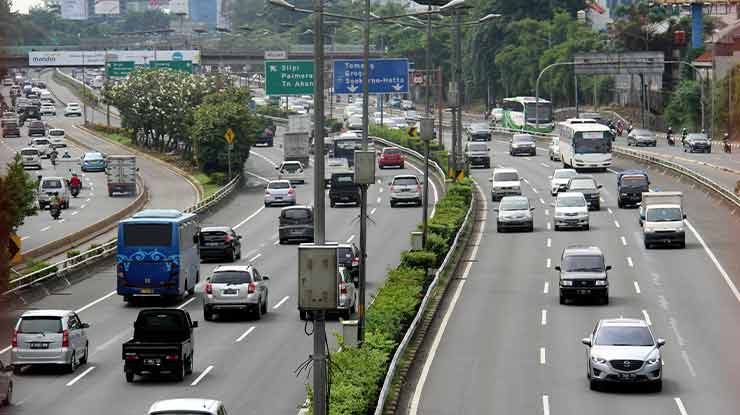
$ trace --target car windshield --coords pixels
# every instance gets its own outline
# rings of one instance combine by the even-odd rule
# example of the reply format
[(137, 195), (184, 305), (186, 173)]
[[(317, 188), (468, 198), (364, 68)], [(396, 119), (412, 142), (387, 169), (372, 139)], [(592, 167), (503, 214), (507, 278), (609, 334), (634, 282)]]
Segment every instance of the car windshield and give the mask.
[(469, 150), (475, 152), (487, 152), (488, 148), (486, 144), (484, 143), (469, 143), (468, 146)]
[(50, 179), (52, 180), (47, 180), (43, 181), (42, 188), (47, 189), (59, 189), (63, 186), (61, 180), (57, 179)]
[(501, 172), (494, 174), (494, 181), (498, 182), (517, 181), (519, 180), (518, 173), (514, 172)]
[(655, 136), (655, 133), (651, 131), (647, 130), (635, 130), (633, 133), (634, 136), (638, 137), (642, 137), (651, 138)]
[(557, 179), (561, 179), (574, 177), (577, 173), (576, 171), (570, 170), (560, 170), (555, 172), (553, 177)]
[(396, 155), (401, 154), (401, 151), (398, 149), (384, 149), (383, 154), (386, 155)]
[(288, 209), (283, 211), (282, 216), (287, 219), (308, 219), (311, 215), (309, 210), (305, 209)]
[(598, 255), (568, 255), (563, 258), (562, 268), (564, 272), (603, 272), (605, 269), (603, 257)]
[(688, 140), (695, 141), (704, 141), (708, 140), (706, 135), (700, 134), (689, 134), (687, 138)]
[(18, 330), (19, 333), (62, 333), (62, 321), (60, 317), (55, 317), (40, 316), (36, 317), (22, 317)]
[(53, 136), (64, 136), (65, 132), (62, 130), (50, 130), (48, 134), (48, 135)]
[(533, 138), (529, 136), (514, 136), (513, 138), (513, 142), (517, 144), (522, 144), (531, 143), (535, 142)]
[(647, 327), (631, 326), (620, 326), (618, 327), (601, 327), (598, 331), (594, 340), (594, 345), (615, 346), (654, 346), (653, 336)]
[(86, 153), (84, 157), (84, 160), (102, 160), (103, 158), (101, 154), (97, 153)]
[(290, 188), (290, 183), (286, 182), (272, 182), (268, 184), (268, 188), (273, 189), (286, 189)]
[(417, 179), (415, 178), (395, 178), (393, 182), (394, 187), (395, 186), (414, 186), (418, 184)]
[(510, 199), (504, 198), (500, 204), (500, 210), (504, 211), (527, 210), (529, 209), (529, 204), (527, 199), (523, 198), (516, 198)]
[(352, 174), (343, 174), (341, 175), (333, 175), (332, 180), (333, 184), (353, 184), (354, 180)]
[(212, 277), (210, 282), (216, 284), (245, 284), (251, 282), (251, 278), (249, 273), (244, 271), (220, 271), (214, 273)]
[(569, 196), (571, 197), (557, 197), (557, 207), (586, 207), (586, 200), (582, 197)]
[(595, 189), (596, 187), (595, 181), (592, 179), (577, 179), (575, 180), (571, 180), (569, 188), (578, 190), (583, 189)]
[(48, 140), (44, 139), (42, 140), (34, 140), (34, 145), (49, 145), (50, 142)]
[(482, 123), (471, 124), (471, 130), (478, 132), (488, 132), (489, 128), (490, 127), (486, 124)]
[(289, 163), (291, 164), (285, 163), (282, 167), (281, 171), (291, 173), (295, 173), (301, 170), (301, 166), (299, 164), (295, 163)]
[(21, 155), (28, 156), (36, 156), (39, 154), (38, 151), (39, 150), (21, 150)]
[(635, 175), (633, 176), (622, 176), (621, 183), (622, 187), (631, 188), (647, 188), (648, 184), (647, 178), (642, 175)]
[(647, 209), (646, 220), (650, 222), (667, 222), (678, 221), (682, 220), (682, 216), (681, 209), (672, 207), (663, 208), (659, 208), (654, 208)]

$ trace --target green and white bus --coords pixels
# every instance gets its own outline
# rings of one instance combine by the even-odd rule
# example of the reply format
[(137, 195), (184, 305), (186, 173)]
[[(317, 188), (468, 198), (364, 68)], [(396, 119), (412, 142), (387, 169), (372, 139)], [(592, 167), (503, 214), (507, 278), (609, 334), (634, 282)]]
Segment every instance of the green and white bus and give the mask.
[[(538, 105), (535, 97), (513, 97), (503, 99), (503, 114), (501, 122), (503, 127), (513, 129), (531, 132), (548, 133), (552, 132), (554, 128), (552, 105), (550, 101), (540, 98)], [(539, 117), (537, 117), (536, 108), (539, 112)]]

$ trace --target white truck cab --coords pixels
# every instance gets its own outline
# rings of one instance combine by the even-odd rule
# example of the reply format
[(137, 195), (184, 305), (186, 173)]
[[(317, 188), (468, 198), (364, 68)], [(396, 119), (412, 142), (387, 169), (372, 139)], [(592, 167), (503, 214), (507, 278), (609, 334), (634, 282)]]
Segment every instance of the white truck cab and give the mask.
[(684, 221), (686, 215), (683, 209), (681, 192), (644, 192), (642, 195), (642, 201), (640, 207), (640, 223), (643, 229), (644, 241), (645, 248), (649, 249), (655, 244), (677, 245), (681, 248), (685, 248), (685, 226)]

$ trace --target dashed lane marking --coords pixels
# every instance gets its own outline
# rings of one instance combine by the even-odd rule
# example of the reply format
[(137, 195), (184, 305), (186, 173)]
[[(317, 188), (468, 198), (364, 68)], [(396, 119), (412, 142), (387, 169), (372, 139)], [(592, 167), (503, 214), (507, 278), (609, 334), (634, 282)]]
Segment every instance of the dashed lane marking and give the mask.
[(634, 267), (634, 265), (633, 261), (631, 257), (627, 257), (626, 260), (627, 262), (629, 267)]
[(263, 255), (260, 253), (256, 255), (249, 260), (249, 262), (253, 262), (255, 261)]
[(551, 247), (552, 243), (551, 237), (550, 239), (549, 236), (546, 240), (546, 245), (548, 248)]
[(649, 315), (647, 311), (643, 309), (642, 311), (641, 311), (644, 318), (647, 324), (651, 326), (652, 324), (652, 322)]
[(675, 397), (674, 400), (679, 411), (680, 415), (688, 415), (688, 413), (683, 403), (679, 397)]
[(541, 309), (541, 325), (543, 325), (543, 326), (547, 324), (547, 310), (543, 309), (542, 311)]
[(285, 303), (290, 297), (291, 296), (285, 296), (285, 297), (278, 302), (278, 303), (273, 306), (273, 309), (277, 309)]
[(546, 351), (545, 347), (541, 347), (539, 353), (539, 358), (541, 366), (546, 364)]
[(547, 282), (544, 283), (543, 294), (548, 294), (549, 290), (549, 282), (545, 281)]
[(42, 232), (44, 232), (50, 229), (50, 226), (47, 226), (41, 229), (39, 230)]
[(251, 326), (250, 328), (246, 330), (243, 334), (238, 337), (235, 342), (238, 343), (244, 340), (248, 335), (254, 331), (256, 327), (255, 326)]
[(547, 395), (543, 395), (542, 397), (543, 415), (550, 415), (550, 409), (549, 400), (549, 396)]
[(347, 240), (346, 243), (350, 243), (354, 240), (355, 236), (353, 233)]
[(266, 208), (262, 205), (259, 209), (246, 218), (236, 225), (235, 224), (234, 229), (237, 229), (255, 217)]
[(377, 208), (375, 207), (370, 211), (370, 215), (372, 215), (376, 212)]
[(206, 376), (213, 370), (213, 365), (209, 365), (191, 384), (191, 386), (197, 386), (201, 381)]
[(84, 377), (95, 369), (95, 366), (91, 366), (79, 375), (67, 383), (66, 386), (72, 386)]
[(641, 290), (639, 285), (637, 281), (635, 281), (633, 282), (636, 294), (641, 294)]
[(627, 246), (627, 242), (625, 236), (621, 236), (620, 239), (623, 246)]
[(614, 220), (614, 223), (615, 227), (619, 229), (621, 227), (619, 222), (616, 220)]
[(195, 300), (195, 297), (191, 297), (191, 298), (184, 302), (184, 303), (177, 307), (177, 309), (184, 309), (184, 308)]
[(548, 270), (551, 266), (551, 258), (547, 258), (546, 261), (546, 267)]

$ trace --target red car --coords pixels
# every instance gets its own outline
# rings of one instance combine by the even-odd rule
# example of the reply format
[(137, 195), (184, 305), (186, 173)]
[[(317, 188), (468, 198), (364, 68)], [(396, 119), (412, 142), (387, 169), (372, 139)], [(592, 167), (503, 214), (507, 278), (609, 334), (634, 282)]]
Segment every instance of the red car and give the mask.
[(397, 166), (403, 169), (404, 165), (404, 158), (403, 154), (399, 148), (392, 147), (388, 147), (383, 149), (378, 160), (378, 165), (380, 169), (391, 166)]

